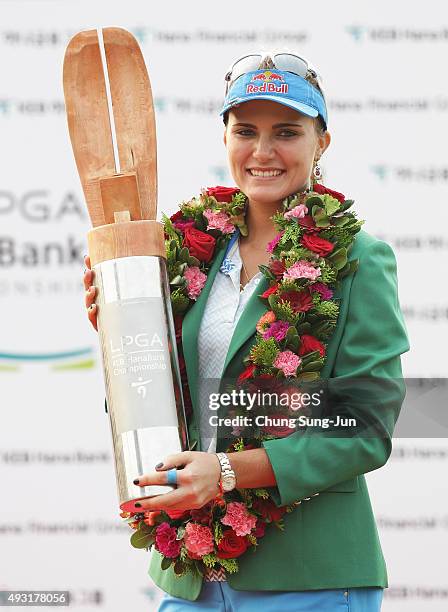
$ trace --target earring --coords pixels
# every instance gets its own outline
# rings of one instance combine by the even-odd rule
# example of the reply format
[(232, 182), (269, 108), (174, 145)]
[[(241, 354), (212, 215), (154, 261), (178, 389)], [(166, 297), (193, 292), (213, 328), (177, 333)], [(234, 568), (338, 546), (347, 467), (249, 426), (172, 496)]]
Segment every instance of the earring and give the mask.
[(319, 164), (319, 159), (315, 160), (314, 159), (313, 172), (313, 176), (314, 182), (319, 182), (322, 178), (322, 170)]

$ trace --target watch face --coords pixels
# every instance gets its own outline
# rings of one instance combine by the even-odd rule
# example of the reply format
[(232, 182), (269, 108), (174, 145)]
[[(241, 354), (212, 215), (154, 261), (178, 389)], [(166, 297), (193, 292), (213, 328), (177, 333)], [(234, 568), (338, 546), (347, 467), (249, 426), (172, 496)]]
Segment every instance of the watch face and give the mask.
[(235, 478), (232, 476), (224, 476), (222, 480), (222, 484), (224, 492), (225, 491), (229, 491), (233, 489), (235, 485)]

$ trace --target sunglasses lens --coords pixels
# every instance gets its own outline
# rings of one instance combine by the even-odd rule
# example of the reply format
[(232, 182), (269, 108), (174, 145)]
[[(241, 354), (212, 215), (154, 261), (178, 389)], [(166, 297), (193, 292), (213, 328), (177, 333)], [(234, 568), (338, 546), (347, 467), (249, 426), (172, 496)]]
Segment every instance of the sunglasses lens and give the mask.
[(297, 56), (291, 54), (285, 53), (275, 54), (274, 61), (276, 66), (279, 70), (291, 72), (305, 78), (308, 70), (308, 63), (303, 59)]
[[(291, 53), (277, 53), (274, 55), (266, 55), (273, 60), (276, 69), (292, 73), (305, 78), (309, 72), (315, 74), (319, 85), (322, 88), (320, 76), (312, 70), (307, 61), (303, 58)], [(258, 70), (262, 61), (266, 54), (259, 53), (245, 56), (235, 62), (226, 78), (228, 78), (226, 85), (226, 95), (235, 81), (246, 73)]]
[(253, 54), (240, 59), (233, 65), (229, 82), (228, 81), (227, 90), (232, 85), (234, 81), (240, 77), (248, 72), (252, 71), (257, 70), (262, 60), (262, 56), (258, 54)]

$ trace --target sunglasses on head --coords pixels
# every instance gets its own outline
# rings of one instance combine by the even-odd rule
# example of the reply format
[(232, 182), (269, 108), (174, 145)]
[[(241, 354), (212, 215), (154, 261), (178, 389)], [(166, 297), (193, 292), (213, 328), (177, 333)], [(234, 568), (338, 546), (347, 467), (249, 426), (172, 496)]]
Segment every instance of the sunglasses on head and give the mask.
[(319, 76), (309, 65), (307, 60), (295, 54), (286, 52), (272, 53), (265, 53), (261, 52), (246, 55), (239, 58), (234, 62), (225, 76), (226, 86), (225, 96), (227, 96), (229, 90), (235, 81), (246, 73), (258, 70), (267, 58), (271, 60), (274, 69), (290, 72), (304, 78), (311, 76), (316, 79), (321, 88), (321, 81)]

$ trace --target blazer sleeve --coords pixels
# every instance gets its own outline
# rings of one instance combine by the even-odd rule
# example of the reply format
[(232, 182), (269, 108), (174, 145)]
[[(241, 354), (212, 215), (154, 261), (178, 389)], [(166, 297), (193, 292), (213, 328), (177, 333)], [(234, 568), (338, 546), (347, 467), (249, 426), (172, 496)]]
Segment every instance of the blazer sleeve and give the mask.
[(285, 438), (269, 440), (262, 442), (276, 477), (277, 486), (269, 489), (277, 505), (289, 504), (325, 490), (337, 484), (378, 468), (385, 464), (391, 452), (393, 431), (405, 394), (405, 386), (402, 376), (400, 355), (410, 349), (398, 298), (395, 254), (386, 243), (376, 240), (368, 245), (359, 256), (359, 266), (351, 284), (347, 314), (331, 377), (327, 381), (330, 392), (330, 409), (331, 413), (355, 418), (362, 431), (352, 436), (342, 432), (341, 428), (298, 431)]

